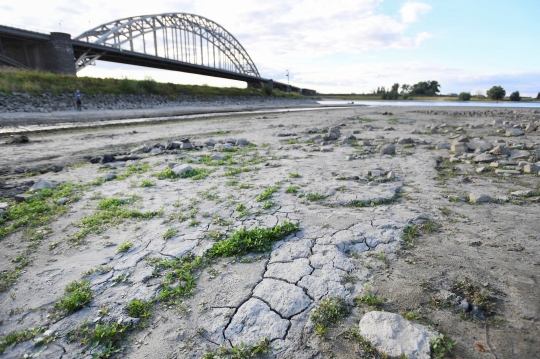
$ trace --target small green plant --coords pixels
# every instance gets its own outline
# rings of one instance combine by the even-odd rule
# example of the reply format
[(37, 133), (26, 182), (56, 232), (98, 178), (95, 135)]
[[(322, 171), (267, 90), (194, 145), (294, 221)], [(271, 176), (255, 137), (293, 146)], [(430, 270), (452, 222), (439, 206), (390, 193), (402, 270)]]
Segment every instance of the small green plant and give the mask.
[(296, 194), (299, 190), (299, 187), (297, 186), (291, 186), (286, 189), (286, 193), (292, 194)]
[(348, 340), (353, 340), (358, 343), (360, 351), (361, 358), (380, 359), (387, 359), (388, 357), (384, 354), (380, 355), (375, 348), (374, 349), (369, 341), (362, 337), (359, 328), (355, 327), (356, 328), (351, 328), (346, 331), (344, 338)]
[(0, 337), (0, 355), (2, 355), (7, 348), (12, 347), (16, 345), (35, 338), (42, 333), (45, 329), (39, 326), (37, 326), (31, 329), (28, 329), (17, 332), (11, 332)]
[(432, 358), (437, 359), (441, 359), (449, 355), (453, 356), (453, 346), (457, 345), (457, 341), (453, 340), (447, 335), (441, 333), (439, 336), (430, 339), (430, 345), (432, 353)]
[(256, 201), (259, 202), (265, 201), (273, 197), (271, 196), (278, 191), (279, 187), (275, 186), (267, 189), (260, 195), (257, 197)]
[(386, 300), (384, 297), (377, 295), (376, 294), (372, 292), (367, 292), (369, 293), (361, 297), (356, 298), (355, 301), (355, 305), (358, 306), (361, 304), (365, 304), (371, 307), (379, 309), (383, 306)]
[(192, 219), (188, 224), (190, 227), (194, 227), (198, 225), (199, 223), (196, 219)]
[(495, 300), (491, 298), (488, 292), (481, 289), (468, 278), (464, 278), (464, 279), (460, 281), (453, 284), (452, 289), (455, 293), (465, 298), (468, 302), (473, 304), (477, 306), (482, 310), (489, 316), (494, 314), (495, 304)]
[(244, 359), (255, 358), (270, 352), (270, 340), (265, 338), (260, 340), (260, 342), (246, 347), (243, 342), (240, 346), (234, 346), (230, 348), (223, 346), (207, 354), (203, 355), (202, 359)]
[(172, 238), (176, 233), (177, 235), (178, 231), (177, 229), (169, 228), (163, 233), (162, 238), (166, 240)]
[(129, 240), (122, 243), (118, 246), (117, 252), (120, 253), (127, 252), (133, 245), (133, 243)]
[(262, 207), (264, 208), (262, 209), (269, 209), (273, 208), (274, 204), (274, 202), (270, 201), (265, 201), (267, 202), (264, 202)]
[(290, 173), (289, 176), (291, 178), (298, 178), (301, 176), (297, 173)]
[(310, 201), (316, 201), (321, 200), (326, 198), (327, 196), (317, 193), (308, 193), (306, 196), (306, 198)]
[(183, 178), (181, 179), (190, 178), (194, 180), (198, 180), (206, 178), (209, 174), (214, 171), (208, 169), (202, 168), (195, 168), (179, 175), (178, 175), (173, 171), (169, 168), (167, 168), (163, 171), (155, 174), (158, 179), (176, 179)]
[(235, 209), (236, 211), (241, 212), (245, 210), (246, 210), (246, 208), (244, 204), (240, 203), (240, 205), (239, 203)]
[(252, 252), (264, 252), (270, 250), (273, 243), (299, 230), (298, 226), (290, 222), (284, 222), (283, 224), (274, 226), (273, 228), (264, 228), (256, 227), (250, 230), (243, 228), (236, 230), (230, 238), (216, 243), (208, 252), (209, 257), (216, 257), (239, 256)]
[(149, 317), (151, 315), (152, 303), (150, 302), (137, 300), (133, 300), (128, 303), (128, 304), (126, 308), (128, 313), (130, 317), (136, 318), (140, 318), (144, 319)]
[(92, 300), (92, 293), (89, 282), (84, 280), (80, 282), (74, 281), (67, 285), (65, 289), (65, 295), (54, 304), (52, 311), (54, 317), (63, 317), (71, 314), (81, 309)]
[(156, 185), (156, 183), (152, 181), (148, 180), (143, 180), (141, 183), (140, 187), (144, 188), (147, 187), (152, 187)]
[(314, 325), (316, 334), (323, 336), (325, 335), (329, 327), (335, 327), (346, 317), (351, 313), (350, 308), (343, 298), (333, 297), (321, 301), (311, 315), (310, 318)]
[(97, 323), (93, 328), (86, 320), (82, 325), (70, 331), (67, 336), (70, 341), (77, 339), (79, 339), (83, 345), (89, 345), (91, 349), (96, 349), (93, 358), (100, 359), (105, 358), (109, 358), (122, 351), (123, 351), (122, 341), (124, 340), (126, 333), (129, 328), (128, 326), (114, 322)]

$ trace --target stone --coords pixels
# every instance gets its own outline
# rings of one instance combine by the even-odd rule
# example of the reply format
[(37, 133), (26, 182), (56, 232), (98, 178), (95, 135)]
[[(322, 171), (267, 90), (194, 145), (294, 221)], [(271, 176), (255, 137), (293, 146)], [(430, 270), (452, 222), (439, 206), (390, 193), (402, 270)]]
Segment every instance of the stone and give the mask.
[(399, 144), (410, 144), (414, 142), (411, 138), (399, 138), (397, 142)]
[(524, 173), (535, 174), (539, 174), (540, 172), (540, 166), (533, 164), (528, 164), (523, 167), (523, 169)]
[(499, 145), (493, 148), (493, 149), (489, 151), (490, 154), (497, 155), (506, 155), (508, 154), (508, 150), (503, 146)]
[(289, 325), (289, 321), (280, 317), (280, 316), (271, 310), (267, 304), (257, 298), (252, 298), (240, 306), (224, 333), (225, 338), (231, 341), (233, 345), (237, 346), (242, 344), (251, 345), (259, 342), (261, 338), (267, 338), (271, 340), (284, 338), (287, 332)]
[(163, 153), (163, 149), (159, 147), (155, 147), (151, 149), (150, 154), (159, 154)]
[(203, 142), (205, 146), (209, 147), (213, 147), (216, 143), (217, 142), (213, 139), (208, 139)]
[(381, 154), (385, 154), (390, 155), (395, 153), (395, 146), (392, 144), (387, 144), (382, 146), (381, 145), (380, 152)]
[(267, 278), (256, 286), (253, 292), (254, 297), (261, 299), (270, 306), (272, 310), (276, 311), (281, 317), (288, 318), (303, 311), (311, 304), (311, 300), (300, 287), (280, 280)]
[(525, 129), (525, 132), (532, 132), (536, 131), (536, 127), (533, 125), (532, 124), (528, 124)]
[(6, 210), (9, 206), (9, 204), (7, 203), (0, 203), (0, 210)]
[(116, 174), (110, 173), (111, 174), (107, 174), (102, 177), (102, 180), (106, 182), (108, 181), (115, 180), (113, 179), (117, 178)]
[(150, 148), (145, 144), (145, 145), (137, 147), (131, 150), (131, 153), (134, 154), (141, 153), (145, 153), (150, 152)]
[(476, 173), (483, 173), (487, 171), (486, 167), (480, 167), (476, 169)]
[(387, 177), (388, 179), (393, 180), (395, 179), (395, 175), (394, 170), (393, 172), (392, 170), (388, 172)]
[(474, 157), (473, 161), (477, 163), (490, 162), (497, 158), (493, 155), (487, 153), (483, 153)]
[(505, 136), (508, 137), (512, 137), (521, 136), (525, 134), (525, 132), (519, 129), (515, 128), (508, 128), (505, 133)]
[(236, 145), (239, 146), (245, 146), (249, 145), (249, 141), (247, 141), (247, 140), (243, 138), (239, 138), (236, 142)]
[(179, 176), (187, 172), (192, 170), (192, 168), (190, 165), (186, 164), (180, 164), (176, 166), (171, 170), (175, 173), (175, 174)]
[(60, 205), (64, 205), (68, 202), (68, 198), (63, 197), (61, 198), (60, 198), (55, 202)]
[(236, 144), (237, 140), (233, 138), (229, 138), (224, 142), (227, 143), (232, 144)]
[(182, 142), (180, 146), (180, 149), (186, 150), (190, 150), (193, 149), (193, 145), (189, 142)]
[(450, 150), (451, 148), (451, 144), (447, 143), (439, 143), (436, 145), (436, 149), (446, 149)]
[(35, 194), (18, 194), (14, 196), (14, 200), (17, 202), (21, 202), (26, 201), (31, 198), (35, 196)]
[(33, 191), (40, 190), (47, 188), (55, 188), (56, 186), (53, 182), (46, 180), (40, 180), (29, 189)]
[(493, 198), (490, 196), (486, 194), (478, 193), (471, 193), (469, 196), (469, 201), (472, 203), (487, 203), (494, 202)]
[(524, 159), (528, 159), (530, 155), (530, 153), (529, 151), (521, 150), (511, 150), (509, 154), (509, 159), (512, 160)]
[(464, 136), (460, 136), (453, 141), (454, 145), (456, 143), (467, 143), (469, 142), (469, 138), (467, 136), (463, 135)]
[(385, 131), (394, 131), (396, 130), (392, 127), (386, 127), (382, 130)]
[(468, 152), (468, 147), (466, 143), (453, 143), (451, 146), (450, 150), (455, 153), (457, 154), (466, 153)]
[(482, 152), (488, 151), (492, 149), (493, 147), (491, 143), (487, 141), (481, 140), (476, 140), (469, 142), (467, 145), (469, 149), (473, 151), (478, 150)]
[(401, 316), (390, 312), (371, 311), (364, 315), (359, 324), (360, 333), (364, 338), (370, 342), (372, 346), (380, 352), (384, 352), (390, 357), (403, 357), (419, 359), (430, 359), (430, 339), (437, 335), (423, 326), (410, 322)]
[(495, 172), (496, 174), (509, 175), (517, 175), (521, 174), (521, 172), (517, 170), (510, 170), (496, 169)]
[(529, 196), (533, 194), (533, 191), (531, 190), (520, 190), (518, 191), (514, 191), (510, 193), (513, 196), (520, 197), (525, 196)]
[(211, 156), (211, 158), (212, 161), (223, 161), (227, 159), (227, 157), (226, 156), (222, 154), (217, 153)]
[(421, 132), (419, 129), (415, 128), (409, 133), (414, 134), (420, 134)]

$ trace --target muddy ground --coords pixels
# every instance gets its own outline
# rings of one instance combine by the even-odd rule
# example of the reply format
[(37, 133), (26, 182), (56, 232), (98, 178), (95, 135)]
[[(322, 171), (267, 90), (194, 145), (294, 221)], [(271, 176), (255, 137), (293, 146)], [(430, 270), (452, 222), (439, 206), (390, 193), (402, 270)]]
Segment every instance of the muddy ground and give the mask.
[[(31, 134), (29, 143), (11, 143), (7, 136), (0, 145), (1, 193), (9, 215), (1, 227), (10, 228), (0, 240), (2, 283), (0, 325), (5, 358), (89, 358), (95, 355), (134, 358), (198, 358), (219, 348), (255, 344), (266, 337), (272, 358), (330, 358), (381, 357), (352, 335), (364, 313), (376, 309), (401, 314), (457, 341), (453, 351), (457, 358), (540, 358), (540, 290), (537, 283), (540, 266), (539, 175), (523, 173), (521, 161), (538, 161), (540, 134), (535, 131), (507, 138), (493, 120), (513, 121), (505, 126), (530, 123), (530, 109), (479, 117), (441, 114), (441, 109), (421, 108), (435, 113), (417, 113), (415, 108), (359, 108), (234, 116), (183, 122)], [(299, 228), (278, 239), (269, 251), (221, 257), (208, 256), (210, 249), (242, 228), (270, 228), (289, 223)], [(453, 156), (447, 146), (462, 135), (530, 153), (530, 157), (514, 160), (498, 155), (488, 163), (474, 163), (474, 154)], [(10, 226), (28, 210), (12, 199), (42, 179), (57, 184), (42, 201), (50, 206), (47, 218), (40, 211), (15, 229)], [(327, 299), (343, 298), (352, 312), (320, 332), (309, 317)], [(191, 144), (243, 138), (251, 145), (233, 146), (222, 153), (207, 146), (193, 150), (175, 149), (169, 152), (156, 145), (188, 138)], [(69, 282), (87, 280), (92, 298), (71, 311), (59, 303)], [(171, 163), (188, 163), (195, 177), (159, 179), (158, 174), (166, 175)], [(134, 160), (90, 164), (105, 154), (141, 157)], [(92, 221), (105, 211), (104, 202), (114, 197), (117, 212), (98, 223)], [(134, 300), (149, 304), (143, 315), (127, 311), (126, 306)], [(341, 139), (319, 142), (332, 127), (338, 127)], [(114, 328), (118, 332), (96, 339), (96, 327)], [(507, 172), (496, 173), (489, 163), (504, 160)], [(492, 197), (488, 203), (470, 203), (477, 193)], [(379, 146), (394, 143), (395, 154), (381, 154)], [(130, 153), (145, 143), (152, 152)], [(162, 295), (166, 289), (181, 288), (175, 295)], [(455, 295), (471, 302), (466, 310)], [(357, 300), (371, 296), (377, 303)], [(216, 154), (226, 158), (208, 160)]]

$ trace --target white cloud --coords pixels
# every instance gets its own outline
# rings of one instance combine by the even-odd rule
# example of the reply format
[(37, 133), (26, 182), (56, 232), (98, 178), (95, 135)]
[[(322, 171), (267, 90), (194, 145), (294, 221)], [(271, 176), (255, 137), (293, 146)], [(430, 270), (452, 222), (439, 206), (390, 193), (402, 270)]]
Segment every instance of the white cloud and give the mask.
[(420, 15), (427, 13), (432, 10), (432, 6), (428, 4), (420, 2), (406, 2), (400, 10), (400, 13), (402, 18), (402, 22), (406, 24), (417, 22)]

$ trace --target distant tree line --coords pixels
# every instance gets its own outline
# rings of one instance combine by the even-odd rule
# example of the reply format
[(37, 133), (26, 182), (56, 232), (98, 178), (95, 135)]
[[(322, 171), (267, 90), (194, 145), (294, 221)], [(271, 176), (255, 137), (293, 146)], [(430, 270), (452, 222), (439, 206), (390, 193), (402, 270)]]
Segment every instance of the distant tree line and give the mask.
[(440, 91), (440, 85), (438, 81), (427, 80), (429, 81), (422, 81), (418, 83), (413, 85), (403, 84), (396, 83), (388, 90), (384, 87), (377, 87), (376, 94), (381, 96), (382, 99), (397, 99), (401, 95), (405, 99), (412, 95), (416, 95), (433, 96), (437, 95)]
[[(397, 100), (400, 96), (404, 99), (408, 99), (411, 95), (420, 96), (437, 96), (440, 91), (440, 85), (438, 81), (427, 80), (419, 82), (413, 85), (395, 83), (388, 90), (383, 86), (376, 89), (375, 94), (380, 95), (383, 100)], [(507, 92), (500, 86), (494, 86), (486, 92), (487, 97), (493, 100), (501, 100), (505, 98)], [(470, 92), (461, 92), (458, 96), (456, 93), (460, 101), (467, 101), (471, 100), (472, 96)], [(522, 98), (519, 91), (515, 91), (510, 94), (509, 99), (512, 101), (520, 101)], [(483, 92), (479, 91), (475, 96), (479, 98), (484, 97)], [(540, 99), (540, 92), (535, 99)]]

